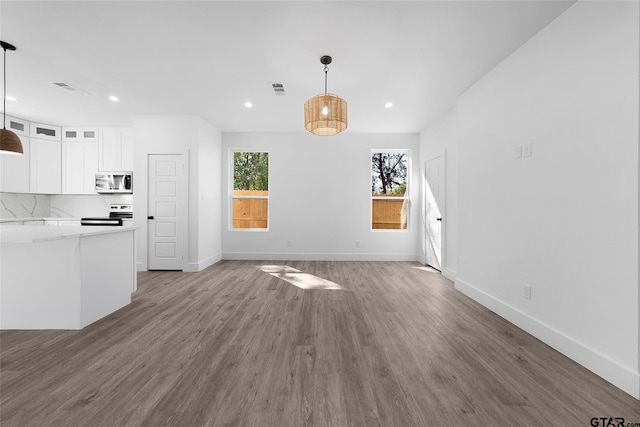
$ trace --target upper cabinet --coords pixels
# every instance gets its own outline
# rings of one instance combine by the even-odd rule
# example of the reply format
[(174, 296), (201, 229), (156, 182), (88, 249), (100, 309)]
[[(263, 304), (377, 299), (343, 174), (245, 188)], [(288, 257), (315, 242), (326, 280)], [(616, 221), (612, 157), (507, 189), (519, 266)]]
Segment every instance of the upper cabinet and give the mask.
[[(26, 136), (17, 133), (21, 141), (23, 149), (23, 155), (10, 154), (4, 153), (0, 154), (0, 191), (5, 192), (28, 193), (30, 187), (29, 183), (30, 155), (30, 139)], [(7, 124), (11, 123), (8, 117)], [(28, 123), (27, 130), (28, 132)]]
[(39, 194), (61, 194), (61, 174), (62, 170), (61, 159), (61, 127), (31, 122), (30, 125), (30, 137), (29, 192)]
[(30, 142), (30, 163), (29, 167), (30, 177), (30, 192), (38, 194), (61, 194), (61, 177), (62, 173), (61, 162), (61, 142), (31, 137)]
[(99, 167), (100, 171), (133, 171), (133, 130), (130, 128), (100, 128), (99, 155)]
[(62, 127), (62, 142), (98, 142), (99, 140), (100, 133), (98, 128), (72, 127)]
[(31, 122), (11, 116), (6, 116), (6, 127), (17, 134), (22, 141), (24, 155), (0, 154), (0, 192), (47, 194), (95, 194), (95, 173), (100, 172), (108, 172), (133, 171), (133, 128), (63, 127)]
[(5, 192), (29, 193), (29, 185), (30, 141), (29, 139), (30, 125), (28, 121), (7, 115), (5, 121), (6, 127), (18, 135), (21, 141), (23, 148), (23, 154), (21, 155), (4, 153), (0, 154), (0, 191)]
[(6, 115), (6, 128), (21, 136), (29, 137), (30, 128), (30, 124), (28, 121)]
[(30, 134), (31, 138), (37, 138), (42, 140), (61, 141), (61, 127), (48, 125), (37, 123), (30, 122)]
[(78, 142), (62, 142), (62, 177), (61, 186), (62, 194), (96, 194), (95, 189), (95, 175), (98, 170), (98, 143), (94, 142), (76, 143)]

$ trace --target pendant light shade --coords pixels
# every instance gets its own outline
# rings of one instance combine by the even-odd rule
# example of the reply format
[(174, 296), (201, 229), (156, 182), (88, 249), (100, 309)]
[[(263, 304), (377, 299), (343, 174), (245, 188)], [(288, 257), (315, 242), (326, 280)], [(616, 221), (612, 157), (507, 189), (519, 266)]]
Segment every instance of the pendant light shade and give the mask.
[(317, 135), (326, 136), (334, 135), (346, 129), (347, 127), (347, 104), (345, 100), (333, 94), (326, 94), (322, 95), (318, 95), (306, 101), (304, 106), (305, 126), (307, 130)]
[(343, 99), (333, 94), (327, 93), (327, 81), (328, 65), (333, 59), (329, 56), (322, 56), (321, 63), (325, 65), (324, 69), (325, 75), (325, 93), (316, 96), (306, 101), (304, 107), (304, 112), (305, 128), (310, 132), (316, 135), (325, 136), (334, 135), (341, 132), (347, 128), (347, 102)]
[(4, 51), (3, 54), (3, 128), (0, 132), (0, 151), (6, 153), (19, 154), (23, 154), (23, 148), (19, 137), (12, 131), (6, 129), (6, 50), (16, 50), (15, 46), (0, 40), (0, 44)]
[(3, 128), (0, 132), (0, 150), (4, 153), (19, 154), (23, 154), (23, 148), (20, 140), (18, 135), (11, 131)]

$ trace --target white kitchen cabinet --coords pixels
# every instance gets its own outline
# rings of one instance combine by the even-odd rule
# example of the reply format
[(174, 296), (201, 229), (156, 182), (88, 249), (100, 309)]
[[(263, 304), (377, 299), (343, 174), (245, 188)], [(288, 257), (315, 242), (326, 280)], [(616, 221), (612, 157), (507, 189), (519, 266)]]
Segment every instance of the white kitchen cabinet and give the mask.
[(5, 192), (24, 193), (28, 193), (30, 188), (30, 178), (29, 174), (30, 166), (30, 138), (18, 134), (23, 147), (23, 154), (20, 155), (4, 153), (0, 154), (0, 191)]
[(95, 189), (95, 175), (98, 170), (98, 143), (62, 142), (62, 166), (61, 189), (62, 194), (96, 194)]
[(88, 194), (96, 194), (95, 187), (95, 176), (99, 169), (99, 144), (97, 143), (85, 143), (84, 160), (83, 165), (85, 193)]
[(98, 128), (74, 127), (62, 127), (62, 142), (98, 142), (100, 133)]
[(5, 227), (0, 237), (2, 248), (0, 263), (0, 329), (80, 329), (109, 314), (131, 303), (131, 293), (136, 289), (135, 230), (122, 227), (113, 227), (105, 231), (104, 227), (43, 227), (39, 229), (32, 227)]
[(99, 155), (99, 165), (100, 171), (133, 171), (133, 130), (130, 128), (100, 128)]
[(32, 138), (36, 138), (44, 140), (57, 141), (61, 141), (61, 128), (62, 127), (30, 122), (30, 135)]
[(57, 141), (31, 138), (30, 143), (30, 153), (29, 157), (30, 161), (29, 167), (30, 181), (30, 185), (29, 192), (39, 194), (61, 194), (61, 188), (62, 165), (61, 156), (61, 142)]
[(18, 135), (21, 136), (29, 137), (30, 128), (30, 124), (28, 121), (7, 115), (6, 118), (6, 125), (5, 123), (7, 129), (12, 131)]

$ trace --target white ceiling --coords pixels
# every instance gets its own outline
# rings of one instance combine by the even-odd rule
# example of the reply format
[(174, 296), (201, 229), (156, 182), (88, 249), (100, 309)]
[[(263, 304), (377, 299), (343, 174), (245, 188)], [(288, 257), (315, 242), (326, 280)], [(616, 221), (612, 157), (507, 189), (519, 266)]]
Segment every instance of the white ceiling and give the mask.
[[(133, 114), (188, 114), (201, 116), (222, 131), (262, 131), (303, 132), (303, 103), (324, 90), (324, 73), (319, 58), (326, 53), (334, 58), (329, 70), (329, 91), (346, 99), (349, 106), (349, 132), (418, 132), (453, 105), (457, 96), (570, 6), (574, 1), (279, 1), (0, 1), (0, 39), (15, 45), (18, 51), (7, 53), (7, 93), (18, 101), (7, 101), (7, 113), (30, 120), (66, 126), (106, 126), (131, 125)], [(74, 94), (52, 84), (60, 80), (88, 92), (89, 96)], [(274, 96), (271, 87), (271, 82), (285, 83), (286, 97)], [(121, 98), (117, 104), (106, 99), (113, 94)], [(253, 109), (244, 108), (245, 100), (253, 102)], [(393, 109), (384, 109), (386, 101), (394, 102)]]

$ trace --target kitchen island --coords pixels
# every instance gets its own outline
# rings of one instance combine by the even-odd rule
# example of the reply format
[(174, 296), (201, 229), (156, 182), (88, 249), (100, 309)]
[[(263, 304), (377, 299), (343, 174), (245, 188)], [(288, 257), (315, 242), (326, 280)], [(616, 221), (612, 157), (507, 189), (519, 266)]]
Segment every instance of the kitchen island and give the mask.
[(35, 227), (19, 225), (0, 225), (0, 329), (80, 329), (129, 304), (136, 287), (135, 250), (135, 228), (121, 227), (91, 227), (57, 226)]

